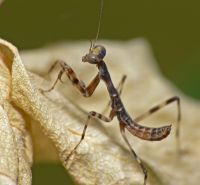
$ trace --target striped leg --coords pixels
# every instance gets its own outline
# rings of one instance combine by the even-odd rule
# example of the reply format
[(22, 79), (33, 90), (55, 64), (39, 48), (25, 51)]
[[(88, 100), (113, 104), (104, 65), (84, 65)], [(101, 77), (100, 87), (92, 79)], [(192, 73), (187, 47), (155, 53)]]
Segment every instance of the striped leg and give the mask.
[(147, 170), (141, 160), (137, 155), (136, 153), (131, 146), (125, 134), (125, 124), (121, 122), (120, 123), (120, 129), (122, 136), (124, 140), (128, 146), (134, 158), (137, 162), (142, 170), (144, 175), (144, 185), (146, 185), (147, 177), (148, 175)]
[(116, 114), (114, 110), (111, 110), (110, 113), (109, 117), (107, 117), (101, 114), (94, 111), (89, 112), (88, 117), (83, 130), (80, 141), (77, 144), (67, 157), (65, 161), (68, 161), (69, 159), (73, 154), (76, 150), (83, 140), (85, 136), (86, 131), (90, 120), (92, 117), (95, 118), (97, 118), (105, 122), (111, 122)]
[(71, 67), (66, 63), (63, 61), (59, 61), (61, 60), (57, 61), (52, 65), (52, 66), (49, 71), (50, 72), (54, 69), (57, 64), (59, 64), (61, 67), (61, 69), (57, 77), (57, 78), (50, 89), (46, 90), (42, 90), (42, 92), (49, 92), (54, 89), (58, 81), (60, 81), (62, 82), (61, 78), (63, 74), (65, 72), (69, 79), (72, 83), (81, 93), (84, 97), (88, 97), (92, 95), (98, 85), (100, 81), (99, 74), (97, 74), (93, 80), (90, 83), (86, 88), (86, 86), (84, 82), (78, 79), (75, 73)]
[(127, 75), (123, 75), (117, 87), (117, 88), (119, 95), (121, 95), (125, 81), (127, 77)]
[[(123, 75), (117, 87), (117, 88), (119, 95), (121, 95), (125, 81), (127, 77), (126, 75)], [(111, 100), (109, 100), (109, 101), (105, 108), (102, 112), (102, 114), (105, 114), (108, 110), (111, 105)]]
[(176, 130), (177, 146), (179, 151), (180, 149), (180, 135), (179, 137), (180, 133), (180, 125), (181, 115), (180, 98), (176, 96), (172, 97), (163, 102), (158, 105), (153, 107), (143, 114), (137, 117), (136, 117), (134, 121), (138, 122), (146, 118), (152, 114), (156, 112), (167, 105), (173, 103), (173, 102), (177, 102), (177, 111), (178, 109), (177, 118), (177, 126)]

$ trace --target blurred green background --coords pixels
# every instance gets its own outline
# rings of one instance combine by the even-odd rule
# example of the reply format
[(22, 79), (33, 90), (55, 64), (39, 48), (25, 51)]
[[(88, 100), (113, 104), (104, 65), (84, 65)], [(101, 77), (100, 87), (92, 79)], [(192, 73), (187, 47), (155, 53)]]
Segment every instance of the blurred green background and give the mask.
[[(156, 59), (163, 73), (181, 89), (182, 91), (196, 99), (200, 99), (200, 28), (199, 24), (200, 18), (200, 1), (164, 1), (156, 0), (152, 1), (142, 0), (138, 1), (134, 0), (119, 1), (113, 0), (104, 0), (104, 6), (100, 36), (100, 38), (114, 40), (127, 40), (139, 37), (144, 37), (150, 42)], [(60, 0), (56, 1), (38, 0), (31, 1), (23, 0), (6, 0), (0, 8), (0, 37), (5, 39), (16, 45), (21, 50), (40, 47), (47, 44), (65, 40), (88, 40), (95, 37), (98, 21), (98, 16), (100, 8), (100, 0)], [(65, 173), (63, 169), (60, 165), (48, 164), (35, 164), (33, 168), (33, 185), (48, 184), (72, 184), (69, 182), (67, 183)]]

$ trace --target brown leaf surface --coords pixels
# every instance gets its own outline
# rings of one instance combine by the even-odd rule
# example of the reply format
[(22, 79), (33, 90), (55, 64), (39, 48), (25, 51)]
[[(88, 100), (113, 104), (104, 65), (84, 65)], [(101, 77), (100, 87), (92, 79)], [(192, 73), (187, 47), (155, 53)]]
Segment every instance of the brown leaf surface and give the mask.
[[(87, 116), (86, 112), (92, 110), (101, 112), (107, 103), (108, 97), (105, 86), (103, 83), (97, 89), (93, 97), (86, 99), (82, 98), (78, 92), (66, 81), (66, 85), (61, 85), (57, 88), (64, 93), (65, 98), (55, 90), (45, 95), (40, 94), (38, 88), (48, 88), (52, 82), (48, 83), (43, 79), (36, 75), (27, 71), (24, 67), (16, 48), (4, 41), (0, 39), (0, 53), (1, 63), (0, 82), (1, 121), (3, 122), (0, 137), (6, 134), (7, 140), (0, 138), (0, 152), (2, 163), (0, 163), (0, 174), (10, 177), (15, 183), (17, 178), (21, 179), (20, 184), (30, 184), (31, 178), (30, 170), (32, 153), (29, 132), (31, 132), (36, 153), (35, 161), (55, 160), (59, 157), (65, 167), (78, 183), (83, 184), (142, 184), (143, 180), (143, 175), (127, 150), (119, 132), (118, 124), (116, 119), (110, 124), (101, 123), (96, 120), (92, 120), (85, 139), (78, 149), (76, 154), (72, 157), (68, 166), (63, 162), (66, 156), (79, 140)], [(114, 43), (108, 42), (103, 43), (107, 48), (108, 55), (106, 59), (112, 77), (115, 84), (120, 80), (122, 74), (127, 74), (128, 78), (122, 94), (122, 99), (130, 114), (138, 115), (157, 103), (173, 95), (179, 95), (182, 100), (182, 107), (183, 117), (181, 129), (181, 146), (183, 153), (181, 157), (177, 158), (175, 141), (173, 132), (167, 139), (160, 142), (150, 142), (142, 141), (129, 135), (132, 145), (141, 158), (148, 164), (150, 173), (148, 184), (162, 184), (181, 185), (192, 184), (197, 185), (200, 178), (199, 170), (200, 162), (199, 156), (200, 152), (198, 148), (200, 140), (197, 132), (199, 117), (199, 104), (185, 97), (172, 85), (165, 79), (161, 75), (157, 67), (153, 62), (153, 57), (146, 42), (142, 40), (138, 40), (123, 43), (119, 42)], [(63, 59), (71, 65), (82, 79), (88, 83), (97, 71), (94, 66), (84, 65), (80, 61), (83, 51), (87, 52), (88, 47), (88, 43), (71, 43), (69, 44), (61, 44), (37, 50), (23, 52), (21, 56), (27, 67), (32, 71), (44, 74), (48, 71), (50, 63), (55, 59)], [(172, 105), (162, 111), (158, 114), (146, 120), (143, 124), (150, 124), (156, 126), (175, 122), (176, 116), (176, 106)], [(55, 74), (52, 74), (53, 81), (58, 71), (55, 70)], [(8, 151), (11, 155), (2, 155)], [(24, 179), (29, 179), (26, 183)], [(24, 178), (26, 174), (28, 178)], [(45, 133), (47, 137), (42, 134)]]

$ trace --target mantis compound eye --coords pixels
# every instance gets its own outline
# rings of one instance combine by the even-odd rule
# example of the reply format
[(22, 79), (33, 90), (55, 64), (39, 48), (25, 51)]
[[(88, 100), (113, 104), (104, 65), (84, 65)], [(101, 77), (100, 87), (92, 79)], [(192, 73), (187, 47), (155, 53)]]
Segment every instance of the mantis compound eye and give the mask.
[(92, 53), (101, 60), (105, 57), (106, 53), (106, 51), (105, 47), (104, 47), (100, 45), (98, 45), (94, 46), (91, 50), (91, 54)]
[(89, 50), (89, 53), (82, 57), (82, 61), (85, 62), (91, 63), (92, 64), (96, 64), (103, 60), (103, 58), (104, 58), (106, 54), (106, 50), (103, 46), (99, 45), (97, 45), (93, 47)]

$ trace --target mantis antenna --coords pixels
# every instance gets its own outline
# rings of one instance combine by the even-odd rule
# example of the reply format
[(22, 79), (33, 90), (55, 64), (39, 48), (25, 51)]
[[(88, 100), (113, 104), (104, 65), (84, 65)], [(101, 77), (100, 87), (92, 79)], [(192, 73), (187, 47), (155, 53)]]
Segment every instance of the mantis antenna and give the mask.
[(104, 1), (102, 0), (101, 1), (100, 10), (99, 14), (99, 18), (97, 32), (95, 40), (93, 44), (92, 43), (92, 47), (94, 47), (99, 36), (101, 23), (103, 9), (103, 5)]

